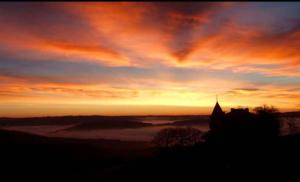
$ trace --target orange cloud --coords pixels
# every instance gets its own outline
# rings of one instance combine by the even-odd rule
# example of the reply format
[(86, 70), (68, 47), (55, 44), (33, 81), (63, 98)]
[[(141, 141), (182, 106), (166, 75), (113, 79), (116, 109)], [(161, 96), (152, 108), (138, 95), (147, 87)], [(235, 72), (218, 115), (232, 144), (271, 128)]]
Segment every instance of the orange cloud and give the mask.
[[(263, 74), (270, 77), (281, 76), (297, 79), (300, 75), (300, 32), (299, 25), (280, 32), (269, 29), (268, 25), (260, 26), (250, 26), (237, 21), (227, 10), (232, 8), (242, 8), (234, 3), (131, 3), (80, 3), (46, 3), (42, 5), (23, 6), (11, 5), (9, 9), (0, 7), (0, 21), (1, 30), (0, 35), (0, 52), (4, 54), (23, 61), (64, 61), (92, 62), (99, 63), (103, 68), (98, 70), (103, 72), (104, 66), (117, 69), (111, 73), (100, 74), (90, 79), (82, 78), (74, 73), (74, 78), (59, 75), (41, 76), (41, 71), (31, 74), (15, 73), (9, 75), (13, 66), (20, 70), (21, 66), (16, 65), (4, 67), (8, 60), (0, 68), (1, 103), (3, 107), (8, 103), (24, 102), (23, 104), (34, 103), (71, 104), (90, 104), (161, 105), (206, 107), (214, 104), (215, 93), (219, 94), (225, 106), (245, 105), (250, 102), (252, 106), (267, 103), (273, 103), (283, 108), (298, 107), (299, 97), (299, 91), (297, 85), (270, 83), (270, 85), (260, 85), (237, 79), (235, 80), (223, 78), (221, 74), (214, 77), (202, 77), (201, 70), (214, 71), (227, 71), (238, 76), (245, 73)], [(137, 68), (145, 68), (157, 70), (153, 75), (144, 76), (141, 69), (135, 76), (122, 75), (118, 77), (113, 77), (119, 72), (116, 67)], [(184, 67), (183, 71), (176, 76), (187, 77), (186, 79), (177, 79), (167, 70)], [(199, 78), (189, 78), (187, 74), (195, 70), (199, 72)]]
[[(140, 67), (156, 65), (187, 67), (196, 67), (211, 69), (225, 69), (240, 72), (256, 72), (268, 75), (276, 75), (299, 76), (299, 73), (294, 71), (295, 67), (299, 68), (300, 58), (299, 51), (300, 33), (299, 28), (280, 34), (267, 33), (263, 27), (252, 27), (241, 25), (229, 18), (214, 26), (214, 18), (225, 9), (233, 6), (229, 3), (198, 3), (194, 4), (180, 3), (174, 5), (167, 3), (117, 3), (61, 3), (51, 7), (57, 9), (64, 15), (77, 17), (79, 21), (84, 22), (85, 27), (75, 31), (71, 25), (58, 24), (56, 28), (51, 27), (58, 36), (54, 38), (47, 34), (40, 33), (42, 26), (38, 25), (35, 29), (31, 28), (23, 32), (19, 31), (20, 27), (15, 24), (10, 24), (6, 22), (1, 22), (4, 28), (0, 36), (4, 44), (16, 50), (30, 51), (33, 55), (37, 53), (49, 56), (53, 56), (67, 60), (74, 60), (81, 58), (87, 61), (93, 61), (112, 66), (136, 66)], [(272, 69), (254, 67), (253, 65), (262, 63), (280, 65), (280, 68)]]
[[(260, 73), (268, 75), (291, 76), (299, 76), (299, 72), (295, 70), (299, 69), (300, 55), (298, 50), (300, 46), (299, 42), (300, 38), (299, 34), (300, 30), (296, 29), (281, 35), (269, 35), (265, 32), (263, 32), (254, 28), (245, 27), (245, 28), (232, 23), (224, 25), (217, 34), (200, 39), (190, 47), (190, 53), (186, 56), (186, 60), (183, 62), (172, 62), (177, 66), (183, 66), (188, 67), (195, 66), (206, 67), (212, 69), (227, 69), (238, 72), (247, 72)], [(260, 64), (278, 65), (278, 67), (270, 69), (264, 68), (258, 68), (254, 66)]]

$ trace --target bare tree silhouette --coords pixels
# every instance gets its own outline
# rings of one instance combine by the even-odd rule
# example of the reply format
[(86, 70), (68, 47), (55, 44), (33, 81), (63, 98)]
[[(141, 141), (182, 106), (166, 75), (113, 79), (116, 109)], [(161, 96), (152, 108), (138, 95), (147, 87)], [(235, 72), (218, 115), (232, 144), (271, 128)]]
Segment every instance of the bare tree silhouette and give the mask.
[(271, 137), (278, 136), (280, 132), (280, 124), (281, 126), (280, 120), (279, 113), (278, 109), (272, 106), (262, 105), (264, 106), (254, 108), (254, 111), (256, 115), (256, 122), (255, 126), (256, 132), (264, 136)]
[(153, 140), (153, 143), (160, 148), (182, 147), (190, 146), (192, 146), (202, 141), (202, 133), (200, 130), (193, 128), (189, 127), (185, 128), (181, 128), (177, 127), (178, 128), (167, 128), (162, 130), (157, 133)]

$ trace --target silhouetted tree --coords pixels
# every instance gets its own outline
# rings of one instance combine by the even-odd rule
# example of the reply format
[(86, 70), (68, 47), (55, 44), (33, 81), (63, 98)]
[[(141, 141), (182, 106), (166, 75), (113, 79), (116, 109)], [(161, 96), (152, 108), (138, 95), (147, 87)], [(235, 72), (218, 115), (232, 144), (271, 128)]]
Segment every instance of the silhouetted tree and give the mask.
[(202, 138), (202, 133), (200, 130), (193, 128), (189, 127), (185, 128), (181, 128), (177, 127), (179, 128), (167, 128), (160, 131), (156, 134), (153, 140), (153, 143), (158, 147), (162, 148), (181, 147), (191, 146), (196, 144), (202, 141), (201, 136)]
[(279, 135), (280, 129), (280, 120), (279, 113), (278, 109), (272, 106), (271, 106), (263, 105), (265, 106), (253, 108), (256, 115), (256, 119), (254, 127), (256, 133), (267, 137), (274, 137)]

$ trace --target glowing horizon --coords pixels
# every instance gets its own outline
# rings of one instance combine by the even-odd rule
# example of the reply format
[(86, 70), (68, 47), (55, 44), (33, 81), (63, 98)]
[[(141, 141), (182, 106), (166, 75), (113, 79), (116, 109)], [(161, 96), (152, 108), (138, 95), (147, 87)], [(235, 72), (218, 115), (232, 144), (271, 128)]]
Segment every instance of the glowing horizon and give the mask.
[(0, 117), (8, 117), (59, 115), (162, 115), (209, 114), (215, 103), (215, 96), (218, 95), (222, 107), (226, 108), (242, 106), (251, 108), (265, 104), (272, 105), (283, 111), (300, 111), (300, 2), (214, 2), (210, 3), (198, 2), (155, 3), (149, 2), (112, 2), (108, 3), (100, 2), (87, 3), (83, 2), (66, 3), (60, 2), (47, 3), (29, 2), (0, 3)]

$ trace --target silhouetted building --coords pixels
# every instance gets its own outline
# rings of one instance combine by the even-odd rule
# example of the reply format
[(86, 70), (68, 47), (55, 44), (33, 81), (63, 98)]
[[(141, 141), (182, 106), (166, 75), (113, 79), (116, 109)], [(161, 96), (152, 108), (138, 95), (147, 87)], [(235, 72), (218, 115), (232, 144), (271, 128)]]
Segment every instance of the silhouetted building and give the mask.
[(247, 127), (253, 123), (254, 115), (250, 113), (248, 108), (236, 108), (238, 109), (231, 108), (231, 110), (229, 113), (225, 113), (222, 109), (218, 102), (216, 102), (216, 104), (210, 117), (211, 122), (210, 123), (210, 130), (214, 132), (216, 131), (227, 130), (241, 129), (245, 127)]
[(224, 112), (217, 101), (210, 118), (210, 130), (207, 136), (207, 140), (212, 141), (229, 143), (234, 144), (240, 143), (255, 142), (255, 143), (274, 140), (279, 134), (280, 123), (279, 122), (278, 115), (275, 109), (261, 108), (253, 113), (249, 112), (249, 108), (231, 108), (231, 111), (227, 113)]
[(224, 128), (225, 118), (225, 111), (224, 113), (218, 102), (216, 102), (215, 106), (212, 113), (210, 117), (211, 122), (210, 123), (210, 129), (214, 131), (215, 130), (219, 130), (223, 128)]

